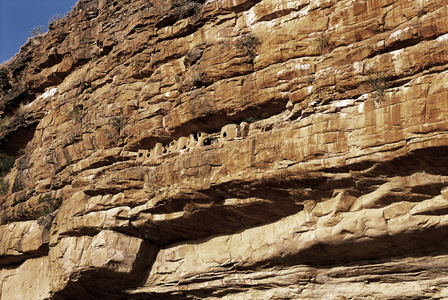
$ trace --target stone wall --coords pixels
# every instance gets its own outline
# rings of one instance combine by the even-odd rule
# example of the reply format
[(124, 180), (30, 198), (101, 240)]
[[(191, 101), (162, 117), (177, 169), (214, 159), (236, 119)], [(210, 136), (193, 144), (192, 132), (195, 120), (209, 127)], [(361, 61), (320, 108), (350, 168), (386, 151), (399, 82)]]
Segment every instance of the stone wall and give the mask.
[(138, 150), (137, 157), (137, 161), (153, 160), (158, 159), (162, 160), (168, 156), (172, 157), (173, 154), (177, 154), (184, 153), (193, 148), (207, 146), (226, 141), (237, 139), (242, 139), (248, 137), (250, 125), (246, 122), (242, 122), (240, 125), (234, 124), (228, 124), (222, 127), (221, 132), (209, 134), (202, 132), (191, 134), (187, 137), (181, 137), (177, 140), (173, 141), (165, 146), (161, 143), (157, 143), (151, 150), (143, 149)]

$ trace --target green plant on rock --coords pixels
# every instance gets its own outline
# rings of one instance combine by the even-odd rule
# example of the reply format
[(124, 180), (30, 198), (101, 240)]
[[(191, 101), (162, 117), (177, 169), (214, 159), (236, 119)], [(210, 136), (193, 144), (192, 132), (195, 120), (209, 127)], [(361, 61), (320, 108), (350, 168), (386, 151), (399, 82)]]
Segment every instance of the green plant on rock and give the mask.
[(391, 87), (391, 83), (389, 82), (386, 74), (382, 73), (379, 73), (375, 76), (370, 76), (367, 81), (368, 84), (372, 90), (374, 97), (375, 101), (379, 102), (384, 100), (385, 98), (385, 93), (387, 89)]
[(38, 225), (46, 229), (50, 229), (55, 217), (55, 214), (48, 209), (48, 207), (44, 207), (42, 210), (40, 215), (37, 220)]
[(330, 52), (332, 48), (332, 44), (330, 43), (329, 39), (325, 33), (320, 34), (315, 40), (315, 46), (317, 50), (320, 55), (329, 53)]
[(7, 194), (8, 192), (9, 187), (8, 184), (5, 183), (4, 178), (5, 177), (0, 177), (0, 195), (3, 196)]
[(56, 213), (62, 203), (53, 198), (51, 195), (47, 194), (45, 195), (40, 197), (38, 201), (39, 205), (41, 205), (41, 209), (38, 217), (37, 220), (38, 225), (46, 229), (50, 228), (56, 216)]
[(40, 197), (38, 201), (38, 204), (51, 204), (53, 201), (53, 197), (52, 199), (51, 195), (47, 194), (45, 195)]
[(244, 122), (246, 122), (250, 124), (256, 122), (257, 120), (257, 118), (255, 117), (251, 117), (253, 116), (249, 117), (245, 119), (244, 118)]
[(252, 60), (256, 56), (258, 48), (259, 47), (261, 43), (259, 39), (251, 33), (242, 36), (238, 38), (235, 44), (235, 47), (245, 52), (247, 56), (249, 56)]
[(9, 187), (9, 185), (5, 182), (5, 178), (6, 174), (10, 172), (10, 171), (14, 165), (15, 161), (15, 157), (2, 153), (0, 153), (0, 195), (6, 195), (8, 191)]
[(113, 116), (110, 120), (111, 125), (116, 129), (119, 134), (121, 131), (126, 125), (128, 121), (123, 115), (116, 115), (118, 116)]
[(82, 106), (80, 105), (73, 104), (73, 108), (72, 109), (69, 113), (69, 116), (77, 122), (81, 122), (80, 115), (82, 110)]
[(202, 4), (206, 1), (200, 0), (187, 0), (189, 1), (181, 0), (174, 0), (173, 3), (173, 8), (175, 12), (179, 15), (180, 19), (186, 18), (186, 17), (197, 14), (200, 10), (202, 6)]

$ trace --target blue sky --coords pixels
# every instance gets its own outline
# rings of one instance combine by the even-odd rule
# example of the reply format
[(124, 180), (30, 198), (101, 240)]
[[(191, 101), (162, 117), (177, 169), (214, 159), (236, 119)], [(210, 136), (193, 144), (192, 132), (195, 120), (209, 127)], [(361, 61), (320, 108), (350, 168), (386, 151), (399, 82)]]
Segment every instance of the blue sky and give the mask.
[(71, 10), (74, 5), (76, 4), (77, 0), (0, 0), (0, 63), (7, 61), (15, 55), (30, 36), (29, 32), (36, 26), (41, 25), (47, 31), (48, 20), (53, 16), (60, 14), (64, 15)]

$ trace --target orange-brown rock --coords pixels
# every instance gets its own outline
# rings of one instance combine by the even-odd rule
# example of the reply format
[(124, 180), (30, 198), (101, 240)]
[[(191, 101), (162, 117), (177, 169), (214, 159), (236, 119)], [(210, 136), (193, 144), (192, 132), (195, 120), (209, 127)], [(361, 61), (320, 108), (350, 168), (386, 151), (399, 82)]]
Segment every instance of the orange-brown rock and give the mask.
[(447, 253), (448, 215), (448, 0), (353, 0), (235, 0), (143, 1), (80, 0), (68, 16), (52, 24), (49, 32), (29, 40), (12, 60), (0, 66), (0, 104), (2, 112), (0, 152), (16, 158), (13, 169), (3, 175), (0, 223), (0, 299), (448, 299)]

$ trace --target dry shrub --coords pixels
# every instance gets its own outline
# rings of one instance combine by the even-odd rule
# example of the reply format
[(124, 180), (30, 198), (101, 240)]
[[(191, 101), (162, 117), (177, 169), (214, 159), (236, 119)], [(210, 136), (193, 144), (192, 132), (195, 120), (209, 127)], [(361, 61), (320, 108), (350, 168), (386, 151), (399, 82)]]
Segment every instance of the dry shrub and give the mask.
[(389, 82), (387, 74), (383, 73), (379, 73), (375, 76), (370, 76), (367, 81), (368, 84), (372, 90), (374, 97), (377, 102), (382, 101), (385, 99), (385, 93), (387, 89), (391, 87), (391, 83)]
[(62, 203), (63, 202), (57, 200), (50, 195), (48, 194), (41, 197), (40, 197), (38, 202), (41, 206), (41, 210), (38, 218), (37, 219), (37, 223), (42, 227), (46, 229), (50, 228), (55, 218), (57, 211), (61, 205)]
[(259, 39), (251, 33), (249, 33), (238, 38), (235, 44), (235, 47), (245, 52), (247, 56), (248, 56), (252, 59), (256, 57), (258, 47), (261, 43)]
[(202, 4), (206, 1), (196, 0), (187, 0), (189, 1), (181, 0), (174, 0), (173, 3), (173, 8), (175, 12), (179, 17), (181, 19), (197, 14), (200, 10), (202, 6)]
[(330, 42), (329, 39), (325, 33), (323, 33), (315, 39), (315, 46), (319, 54), (321, 55), (330, 53), (333, 48), (333, 46)]

